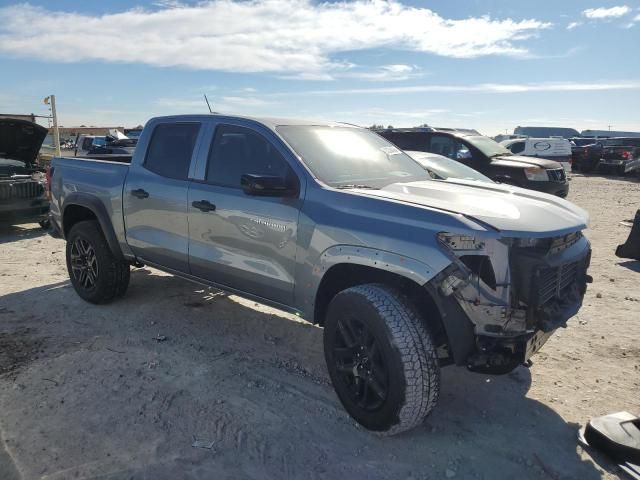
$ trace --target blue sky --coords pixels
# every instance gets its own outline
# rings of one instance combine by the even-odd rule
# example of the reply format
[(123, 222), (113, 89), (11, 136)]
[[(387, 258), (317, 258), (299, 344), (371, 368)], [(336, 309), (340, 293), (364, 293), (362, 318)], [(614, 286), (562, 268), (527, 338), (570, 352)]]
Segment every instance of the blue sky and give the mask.
[(156, 115), (206, 112), (202, 94), (206, 93), (216, 110), (226, 113), (319, 118), (368, 125), (375, 123), (410, 126), (426, 123), (438, 126), (472, 127), (491, 135), (522, 125), (544, 125), (640, 131), (640, 2), (476, 0), (315, 2), (308, 0), (233, 1), (119, 0), (112, 1), (38, 0), (22, 3), (2, 0), (0, 6), (0, 112), (46, 114), (41, 98), (56, 93), (61, 125), (137, 125)]

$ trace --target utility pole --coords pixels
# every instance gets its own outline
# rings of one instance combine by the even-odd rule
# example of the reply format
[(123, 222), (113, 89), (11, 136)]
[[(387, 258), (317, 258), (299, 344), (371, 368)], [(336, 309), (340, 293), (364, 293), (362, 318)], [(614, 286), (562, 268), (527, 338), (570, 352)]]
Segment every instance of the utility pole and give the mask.
[(58, 124), (57, 117), (55, 99), (55, 95), (50, 95), (44, 99), (44, 104), (50, 105), (51, 109), (52, 115), (54, 134), (54, 145), (56, 153), (56, 156), (61, 156), (60, 141)]

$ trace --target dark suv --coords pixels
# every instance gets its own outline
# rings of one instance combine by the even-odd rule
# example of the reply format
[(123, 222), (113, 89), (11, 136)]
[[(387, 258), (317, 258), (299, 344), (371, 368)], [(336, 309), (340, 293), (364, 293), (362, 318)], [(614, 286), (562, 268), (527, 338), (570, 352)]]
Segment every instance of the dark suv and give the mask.
[(378, 130), (376, 132), (404, 150), (429, 152), (442, 155), (460, 162), (480, 172), (495, 181), (553, 194), (564, 198), (568, 195), (569, 187), (565, 171), (560, 163), (540, 158), (520, 156), (515, 155), (503, 146), (488, 137), (463, 131), (444, 131), (427, 128), (410, 128), (406, 129), (392, 129)]

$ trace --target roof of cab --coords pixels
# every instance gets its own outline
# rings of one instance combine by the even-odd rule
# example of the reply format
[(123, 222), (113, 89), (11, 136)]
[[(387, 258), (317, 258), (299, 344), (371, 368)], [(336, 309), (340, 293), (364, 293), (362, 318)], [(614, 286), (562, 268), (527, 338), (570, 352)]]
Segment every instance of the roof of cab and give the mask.
[(190, 114), (167, 116), (155, 117), (150, 121), (194, 121), (215, 118), (221, 120), (242, 120), (255, 122), (261, 124), (270, 129), (275, 130), (276, 127), (288, 125), (303, 126), (336, 126), (356, 128), (363, 128), (356, 125), (332, 121), (320, 120), (310, 120), (283, 118), (265, 117), (255, 117), (236, 115), (230, 115), (214, 113), (215, 114)]

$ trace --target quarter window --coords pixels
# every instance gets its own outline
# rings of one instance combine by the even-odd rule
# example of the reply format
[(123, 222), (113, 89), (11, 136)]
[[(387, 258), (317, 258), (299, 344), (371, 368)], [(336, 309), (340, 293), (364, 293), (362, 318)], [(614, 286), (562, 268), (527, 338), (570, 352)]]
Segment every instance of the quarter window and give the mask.
[(192, 155), (200, 127), (200, 123), (166, 123), (155, 126), (149, 145), (144, 165), (146, 169), (164, 177), (183, 180), (187, 178)]
[(273, 144), (260, 134), (248, 128), (229, 125), (219, 125), (216, 130), (215, 136), (209, 154), (206, 176), (207, 182), (222, 186), (236, 188), (241, 188), (241, 175), (246, 174), (267, 175), (292, 178), (294, 174), (286, 161)]

